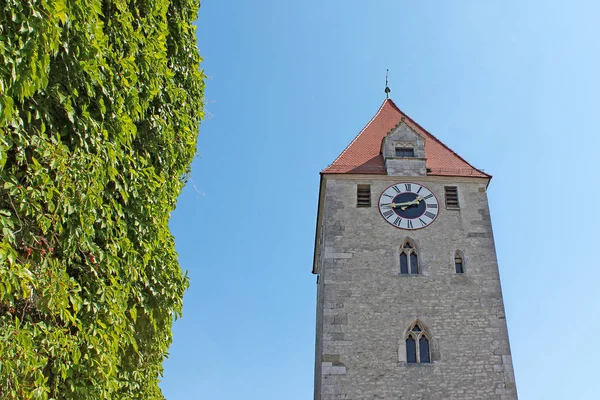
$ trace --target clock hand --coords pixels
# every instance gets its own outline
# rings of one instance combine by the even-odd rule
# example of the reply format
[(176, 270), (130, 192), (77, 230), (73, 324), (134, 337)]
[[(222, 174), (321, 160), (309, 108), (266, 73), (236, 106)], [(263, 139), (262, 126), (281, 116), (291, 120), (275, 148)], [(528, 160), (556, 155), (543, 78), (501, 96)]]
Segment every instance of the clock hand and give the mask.
[(417, 198), (410, 202), (405, 203), (401, 204), (404, 206), (400, 208), (404, 211), (404, 210), (412, 205), (417, 204), (417, 205), (424, 199), (422, 196), (418, 196)]
[(409, 207), (413, 205), (418, 204), (418, 202), (414, 201), (407, 203), (402, 207), (401, 208), (403, 211), (407, 209)]
[(379, 205), (382, 206), (388, 206), (392, 208), (397, 208), (404, 205), (409, 204), (410, 203), (395, 203), (391, 202), (393, 203), (383, 203)]
[(413, 201), (409, 202), (399, 203), (382, 203), (381, 206), (389, 206), (393, 208), (396, 208), (413, 204), (415, 204), (413, 199)]
[(382, 203), (381, 206), (387, 206), (393, 208), (397, 208), (405, 204), (406, 203), (395, 203), (391, 202), (393, 203)]
[(418, 196), (418, 197), (411, 201), (402, 203), (382, 203), (381, 206), (389, 206), (393, 208), (396, 208), (401, 207), (403, 211), (404, 210), (410, 206), (415, 204), (419, 204), (419, 202), (425, 199), (421, 196)]

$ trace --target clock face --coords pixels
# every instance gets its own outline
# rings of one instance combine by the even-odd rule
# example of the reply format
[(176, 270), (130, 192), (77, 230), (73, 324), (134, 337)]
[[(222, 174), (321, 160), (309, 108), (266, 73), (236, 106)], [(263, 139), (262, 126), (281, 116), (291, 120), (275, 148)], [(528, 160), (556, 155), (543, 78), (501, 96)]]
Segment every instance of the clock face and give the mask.
[(402, 229), (418, 229), (423, 228), (431, 224), (437, 217), (439, 210), (439, 205), (436, 196), (428, 189), (424, 186), (414, 183), (398, 183), (387, 188), (380, 197), (379, 202), (379, 209), (381, 214), (387, 222), (396, 227)]

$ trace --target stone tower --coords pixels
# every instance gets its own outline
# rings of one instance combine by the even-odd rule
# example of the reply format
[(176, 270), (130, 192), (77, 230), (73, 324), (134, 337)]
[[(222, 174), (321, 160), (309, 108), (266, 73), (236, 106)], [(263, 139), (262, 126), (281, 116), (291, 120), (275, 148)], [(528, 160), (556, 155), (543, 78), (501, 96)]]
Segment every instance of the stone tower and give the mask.
[(388, 98), (367, 125), (333, 163), (321, 173), (313, 273), (318, 275), (315, 380), (315, 400), (463, 400), (470, 399), (516, 400), (517, 396), (486, 190), (492, 176), (472, 166), (406, 115)]

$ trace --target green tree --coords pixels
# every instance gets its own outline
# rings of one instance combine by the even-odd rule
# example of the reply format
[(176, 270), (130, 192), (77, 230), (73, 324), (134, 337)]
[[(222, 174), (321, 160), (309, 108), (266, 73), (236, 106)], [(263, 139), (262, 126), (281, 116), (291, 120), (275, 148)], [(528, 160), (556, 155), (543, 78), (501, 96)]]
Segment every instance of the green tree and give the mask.
[(172, 320), (181, 315), (183, 294), (189, 282), (179, 266), (168, 221), (189, 170), (195, 151), (199, 123), (202, 117), (204, 80), (193, 25), (200, 3), (196, 0), (1, 0), (0, 9), (0, 399), (163, 399), (158, 383), (171, 338)]

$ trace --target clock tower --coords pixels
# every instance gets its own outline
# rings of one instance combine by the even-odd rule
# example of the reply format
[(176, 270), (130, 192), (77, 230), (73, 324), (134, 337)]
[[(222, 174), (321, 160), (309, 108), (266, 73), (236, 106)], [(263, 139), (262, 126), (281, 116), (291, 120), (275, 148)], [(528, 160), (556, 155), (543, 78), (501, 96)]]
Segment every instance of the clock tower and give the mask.
[(471, 165), (405, 114), (390, 99), (386, 99), (372, 119), (335, 161), (321, 173), (313, 272), (318, 275), (315, 377), (315, 400), (463, 400), (467, 399), (516, 400), (517, 396), (486, 190), (492, 177)]

